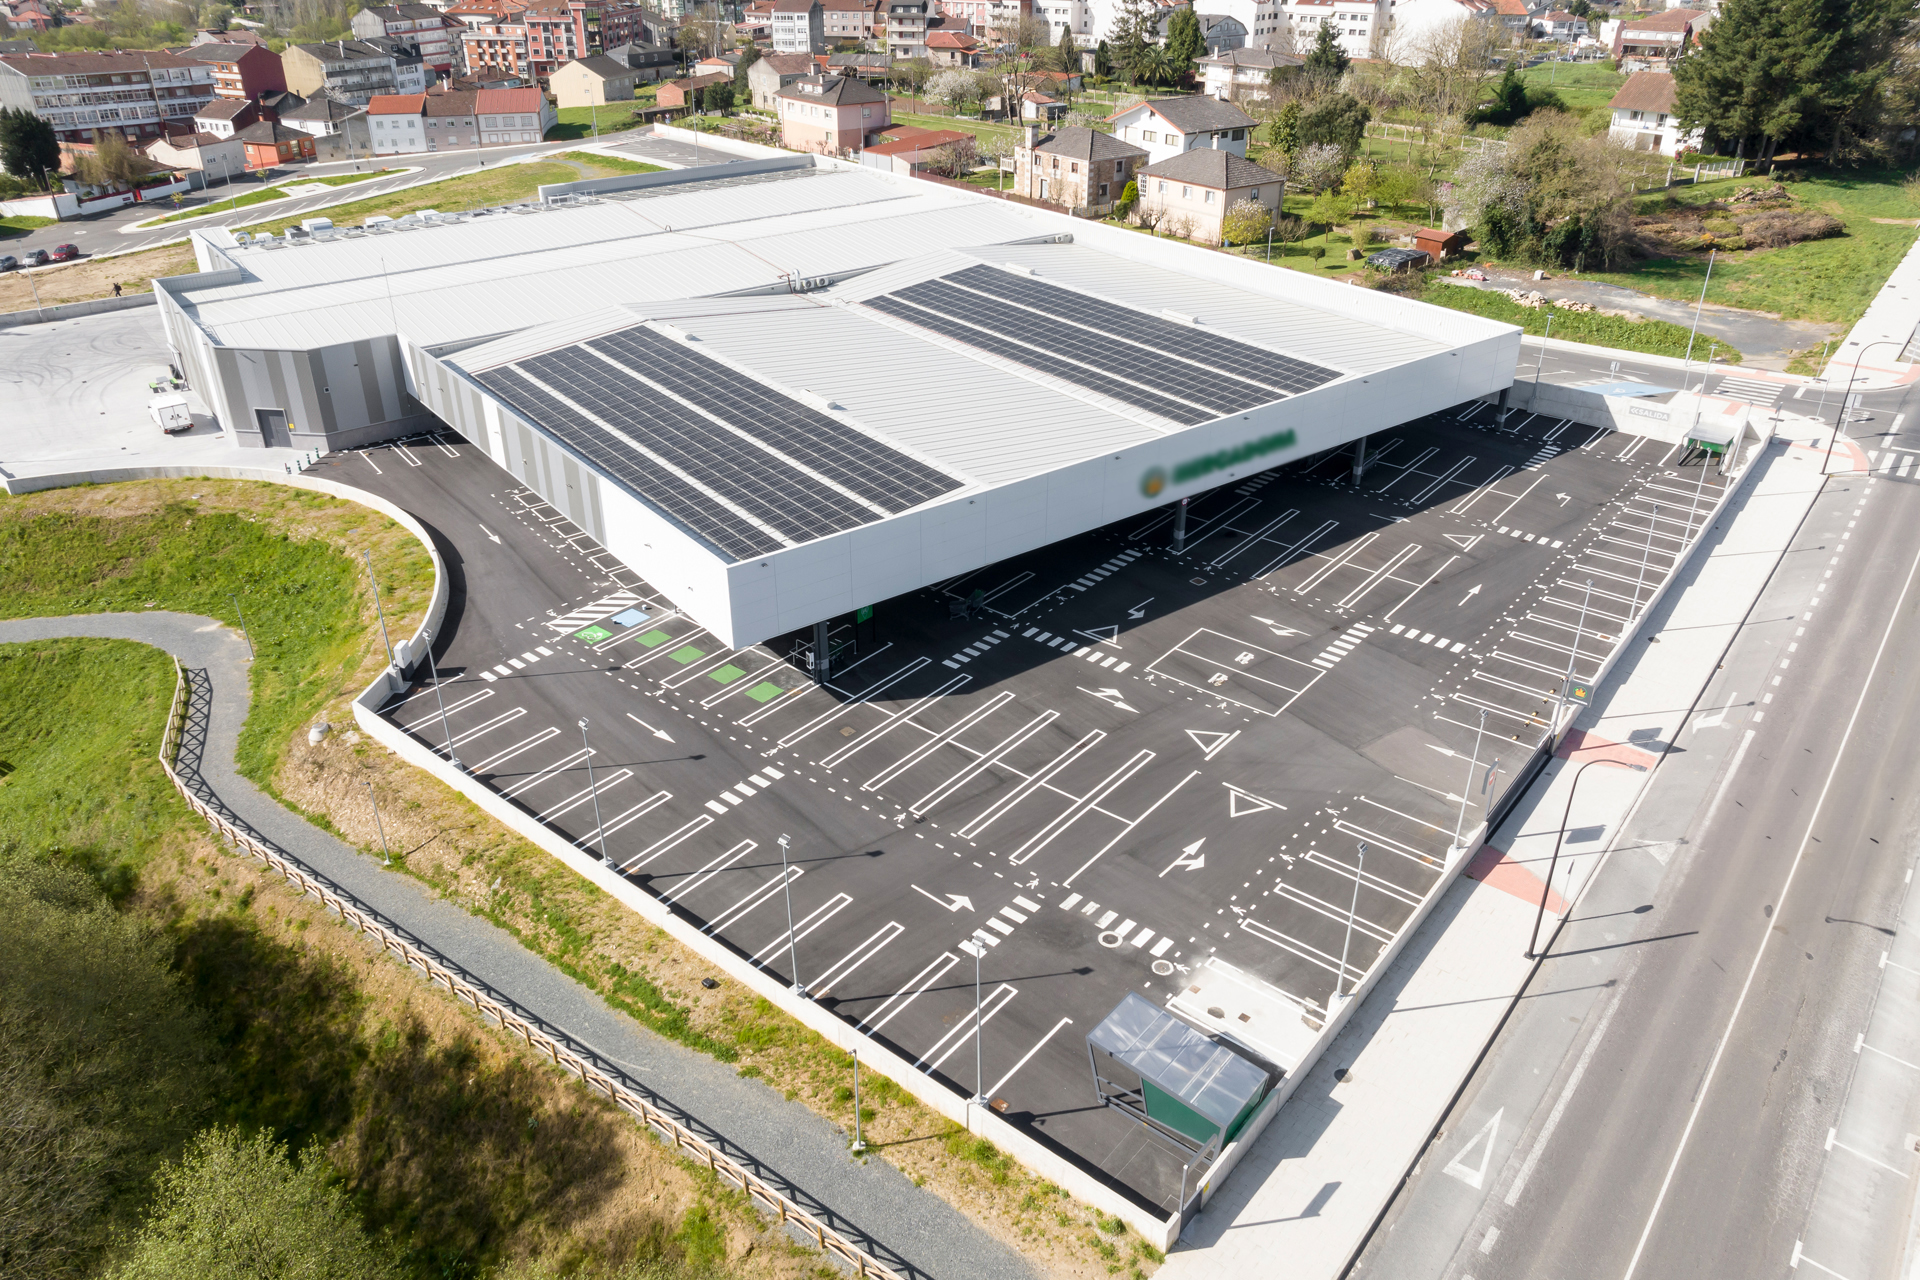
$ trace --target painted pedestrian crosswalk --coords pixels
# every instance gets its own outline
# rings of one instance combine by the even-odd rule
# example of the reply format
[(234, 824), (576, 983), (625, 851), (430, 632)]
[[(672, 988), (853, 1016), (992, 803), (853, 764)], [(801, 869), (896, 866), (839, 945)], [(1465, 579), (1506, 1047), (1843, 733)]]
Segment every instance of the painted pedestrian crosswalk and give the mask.
[(1368, 625), (1356, 623), (1311, 660), (1313, 665), (1329, 670), (1339, 661), (1367, 638), (1376, 629)]
[(1920, 454), (1898, 450), (1869, 450), (1867, 454), (1869, 469), (1873, 473), (1901, 478), (1920, 477)]
[(568, 633), (587, 626), (624, 610), (641, 601), (642, 597), (632, 592), (621, 591), (574, 610), (564, 615), (548, 619), (545, 625), (559, 633)]
[(1772, 407), (1778, 400), (1783, 388), (1779, 384), (1751, 377), (1727, 376), (1719, 384), (1716, 393), (1725, 398), (1738, 400), (1760, 407)]

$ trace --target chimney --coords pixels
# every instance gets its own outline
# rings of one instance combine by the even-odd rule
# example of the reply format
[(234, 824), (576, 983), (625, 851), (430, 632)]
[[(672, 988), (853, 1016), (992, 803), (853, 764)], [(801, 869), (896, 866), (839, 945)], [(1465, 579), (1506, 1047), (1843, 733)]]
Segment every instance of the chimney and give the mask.
[(1024, 149), (1032, 150), (1037, 144), (1039, 131), (1037, 124), (1028, 123), (1024, 127)]

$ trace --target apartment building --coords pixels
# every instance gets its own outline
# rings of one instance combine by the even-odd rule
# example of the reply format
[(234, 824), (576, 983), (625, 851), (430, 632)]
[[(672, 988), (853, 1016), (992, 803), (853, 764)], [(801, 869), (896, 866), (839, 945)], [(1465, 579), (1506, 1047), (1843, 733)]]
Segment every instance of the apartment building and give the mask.
[(908, 60), (928, 57), (927, 31), (935, 0), (888, 0), (887, 29), (888, 53), (897, 60)]
[(427, 73), (435, 77), (452, 70), (455, 56), (455, 40), (460, 24), (447, 18), (440, 10), (426, 4), (409, 3), (361, 9), (352, 16), (351, 25), (355, 35), (363, 39), (391, 37), (417, 46)]
[(822, 0), (775, 0), (770, 17), (771, 39), (774, 52), (817, 54), (825, 51), (826, 39)]
[(164, 51), (102, 52), (0, 55), (0, 106), (30, 111), (49, 121), (62, 142), (92, 142), (99, 127), (113, 128), (131, 139), (155, 137), (164, 133), (193, 131), (191, 120), (214, 96), (211, 65)]
[(376, 156), (475, 150), (540, 141), (557, 119), (544, 94), (536, 88), (429, 91), (412, 95), (382, 95), (368, 104), (368, 114), (373, 152)]
[(364, 107), (376, 95), (421, 91), (425, 84), (424, 62), (416, 50), (387, 36), (371, 39), (340, 40), (289, 46), (281, 56), (288, 89), (309, 99), (322, 91), (346, 103)]
[(886, 0), (822, 0), (824, 35), (829, 44), (841, 44), (854, 41), (868, 42), (885, 36), (886, 28)]
[(205, 63), (211, 68), (215, 97), (256, 102), (265, 94), (285, 90), (287, 86), (280, 56), (263, 45), (248, 43), (209, 43), (191, 45), (179, 51), (179, 56)]

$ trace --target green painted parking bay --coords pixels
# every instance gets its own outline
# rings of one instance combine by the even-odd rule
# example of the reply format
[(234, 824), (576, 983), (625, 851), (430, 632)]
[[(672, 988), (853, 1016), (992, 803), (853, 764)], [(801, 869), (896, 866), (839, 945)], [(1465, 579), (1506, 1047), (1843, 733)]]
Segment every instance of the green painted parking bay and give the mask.
[(666, 632), (657, 628), (635, 638), (643, 645), (650, 648), (656, 647), (667, 641), (672, 637)]
[(744, 670), (732, 664), (728, 663), (708, 673), (711, 679), (724, 684), (729, 684), (741, 678), (746, 674)]
[(766, 702), (780, 695), (783, 691), (780, 686), (771, 682), (763, 681), (748, 690), (746, 696), (760, 702)]
[(679, 664), (684, 665), (692, 662), (704, 655), (704, 651), (697, 647), (688, 645), (670, 654), (671, 659)]
[(574, 633), (575, 637), (591, 644), (596, 644), (612, 637), (613, 633), (598, 624), (594, 624)]

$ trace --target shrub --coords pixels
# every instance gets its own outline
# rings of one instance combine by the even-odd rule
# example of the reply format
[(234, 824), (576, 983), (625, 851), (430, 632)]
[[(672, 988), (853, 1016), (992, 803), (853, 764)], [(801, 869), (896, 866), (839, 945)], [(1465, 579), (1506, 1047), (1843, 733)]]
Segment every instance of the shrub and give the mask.
[(1842, 233), (1844, 226), (1840, 219), (1827, 214), (1802, 209), (1798, 210), (1770, 210), (1742, 219), (1739, 224), (1740, 237), (1750, 247), (1778, 247), (1810, 240), (1832, 237)]
[(1247, 244), (1264, 238), (1273, 224), (1272, 213), (1263, 203), (1249, 199), (1242, 199), (1229, 207), (1223, 220), (1223, 237), (1228, 243)]
[(1308, 250), (1309, 256), (1317, 262), (1325, 257), (1326, 253), (1326, 247), (1317, 245), (1312, 247)]
[(1295, 242), (1304, 238), (1308, 232), (1307, 225), (1299, 218), (1289, 215), (1282, 215), (1275, 219), (1273, 230), (1273, 237), (1276, 241)]

